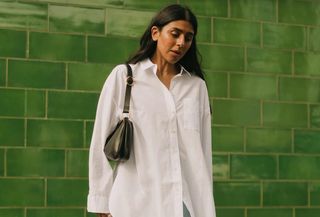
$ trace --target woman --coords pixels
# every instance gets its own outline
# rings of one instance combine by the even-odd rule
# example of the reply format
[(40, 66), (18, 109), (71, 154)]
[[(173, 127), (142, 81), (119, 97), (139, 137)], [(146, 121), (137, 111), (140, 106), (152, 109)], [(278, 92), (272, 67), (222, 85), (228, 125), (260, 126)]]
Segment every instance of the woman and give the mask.
[(140, 41), (140, 49), (129, 61), (133, 71), (134, 83), (131, 94), (130, 117), (134, 125), (134, 149), (128, 161), (119, 164), (117, 168), (117, 174), (114, 173), (103, 152), (103, 148), (106, 138), (121, 118), (124, 99), (125, 83), (127, 70), (124, 64), (115, 67), (107, 79), (102, 91), (98, 105), (90, 150), (89, 165), (89, 180), (88, 211), (96, 213), (101, 217), (111, 216), (120, 217), (215, 217), (215, 210), (212, 192), (211, 117), (207, 89), (203, 78), (203, 74), (198, 61), (196, 44), (197, 24), (196, 18), (190, 9), (177, 5), (170, 5), (159, 12), (151, 21)]

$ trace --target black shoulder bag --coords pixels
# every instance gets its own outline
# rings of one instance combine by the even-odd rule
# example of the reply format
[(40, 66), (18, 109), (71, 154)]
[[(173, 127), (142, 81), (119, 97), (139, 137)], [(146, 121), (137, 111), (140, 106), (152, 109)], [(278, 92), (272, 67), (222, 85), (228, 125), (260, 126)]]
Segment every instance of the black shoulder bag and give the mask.
[(107, 138), (105, 144), (104, 148), (104, 152), (108, 160), (119, 162), (123, 162), (129, 159), (131, 150), (133, 147), (133, 124), (128, 117), (130, 105), (131, 89), (133, 85), (132, 70), (129, 64), (126, 64), (127, 68), (127, 78), (126, 82), (127, 82), (125, 94), (125, 99), (123, 111), (123, 114), (128, 114), (123, 119), (119, 121), (115, 128)]

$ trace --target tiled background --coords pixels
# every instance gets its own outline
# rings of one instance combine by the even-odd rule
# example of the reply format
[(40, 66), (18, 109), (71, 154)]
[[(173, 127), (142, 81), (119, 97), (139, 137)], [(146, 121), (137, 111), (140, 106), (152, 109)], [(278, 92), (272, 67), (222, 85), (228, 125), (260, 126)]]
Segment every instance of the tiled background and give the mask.
[(6, 1), (0, 0), (0, 217), (93, 217), (85, 211), (87, 189), (88, 149), (95, 111), (100, 89), (112, 67), (124, 61), (137, 46), (139, 38), (153, 13), (168, 3), (179, 3), (188, 4), (198, 16), (200, 25), (198, 39), (203, 58), (213, 110), (214, 189), (218, 217), (320, 217), (320, 18), (320, 1), (314, 0), (27, 0)]

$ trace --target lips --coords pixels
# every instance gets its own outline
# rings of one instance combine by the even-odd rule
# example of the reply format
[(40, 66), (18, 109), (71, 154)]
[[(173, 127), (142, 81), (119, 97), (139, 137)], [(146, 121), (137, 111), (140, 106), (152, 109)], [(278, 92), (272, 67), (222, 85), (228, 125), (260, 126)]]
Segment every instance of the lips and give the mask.
[(171, 50), (171, 52), (172, 52), (179, 56), (181, 55), (181, 51), (175, 50)]

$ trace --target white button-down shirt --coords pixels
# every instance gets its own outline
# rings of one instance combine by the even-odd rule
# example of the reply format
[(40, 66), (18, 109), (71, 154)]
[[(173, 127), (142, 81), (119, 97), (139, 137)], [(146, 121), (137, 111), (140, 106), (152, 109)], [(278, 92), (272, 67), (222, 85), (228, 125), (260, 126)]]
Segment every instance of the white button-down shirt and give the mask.
[(110, 213), (115, 217), (183, 217), (183, 202), (185, 203), (192, 217), (216, 217), (212, 188), (212, 163), (211, 140), (211, 117), (207, 89), (204, 81), (198, 77), (190, 74), (182, 66), (180, 72), (171, 81), (169, 90), (156, 76), (157, 66), (147, 59), (136, 64), (132, 65), (134, 81), (131, 94), (130, 111), (129, 115), (134, 125), (134, 149), (129, 160), (119, 165), (115, 175), (103, 152), (105, 140), (122, 116), (126, 84), (126, 78), (127, 70), (124, 64), (116, 67), (107, 78), (99, 99), (90, 150), (89, 165), (89, 182), (88, 211), (98, 213)]

